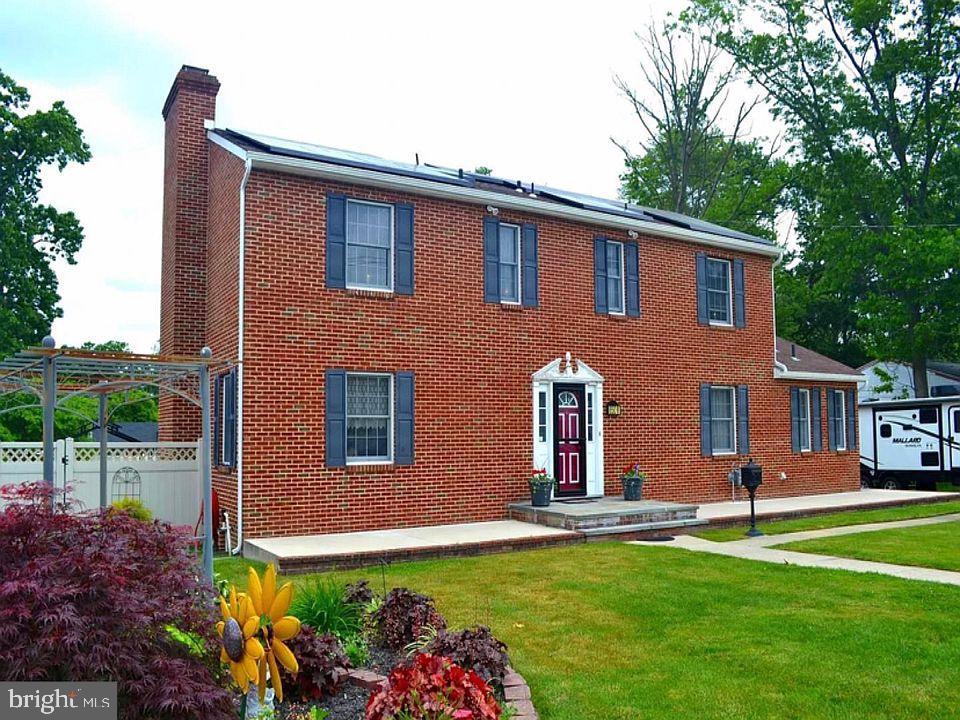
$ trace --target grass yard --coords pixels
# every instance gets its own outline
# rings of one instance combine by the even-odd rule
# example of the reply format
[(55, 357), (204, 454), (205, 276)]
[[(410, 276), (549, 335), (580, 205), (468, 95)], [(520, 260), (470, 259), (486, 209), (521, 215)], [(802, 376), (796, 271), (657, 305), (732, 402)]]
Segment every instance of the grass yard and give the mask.
[[(763, 523), (758, 523), (758, 528), (768, 535), (772, 535), (842, 526), (928, 517), (956, 513), (960, 512), (960, 501), (947, 501), (925, 504), (867, 510), (856, 510)], [(707, 529), (693, 533), (698, 537), (717, 542), (722, 542), (745, 539), (746, 525), (725, 528)]]
[[(452, 626), (486, 623), (509, 645), (514, 666), (528, 678), (542, 720), (625, 720), (665, 718), (905, 718), (943, 718), (960, 709), (960, 626), (955, 620), (960, 588), (879, 576), (773, 565), (659, 547), (642, 547), (616, 543), (593, 543), (522, 553), (398, 564), (386, 568), (386, 587), (404, 585), (433, 596)], [(243, 560), (220, 559), (216, 569), (227, 577), (244, 578)], [(342, 581), (366, 576), (380, 590), (380, 568), (331, 574)]]
[(809, 540), (790, 543), (777, 547), (781, 549), (854, 558), (864, 560), (943, 569), (960, 572), (960, 522), (948, 522), (934, 525), (877, 531), (866, 533)]

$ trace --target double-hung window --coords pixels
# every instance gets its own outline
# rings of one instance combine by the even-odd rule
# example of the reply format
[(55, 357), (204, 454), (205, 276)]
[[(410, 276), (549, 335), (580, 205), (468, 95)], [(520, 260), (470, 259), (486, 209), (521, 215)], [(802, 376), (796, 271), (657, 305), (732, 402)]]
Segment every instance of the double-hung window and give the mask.
[(806, 452), (811, 450), (811, 432), (810, 409), (810, 390), (801, 387), (798, 391), (798, 404), (799, 434), (799, 448), (801, 452)]
[(712, 455), (736, 453), (736, 411), (735, 388), (723, 386), (712, 386), (710, 390), (710, 415), (712, 447)]
[(830, 390), (834, 395), (834, 403), (835, 415), (833, 420), (835, 424), (834, 434), (836, 450), (846, 450), (846, 414), (845, 395), (843, 391), (839, 390)]
[(519, 304), (521, 296), (520, 241), (520, 226), (500, 222), (499, 227), (499, 265), (498, 269), (499, 275), (500, 301), (504, 303)]
[(346, 284), (348, 288), (389, 291), (393, 289), (393, 269), (392, 265), (394, 236), (393, 206), (349, 199), (346, 204)]
[(625, 297), (624, 282), (623, 244), (619, 242), (607, 241), (606, 246), (606, 291), (608, 312), (612, 314), (623, 314)]
[(392, 458), (392, 443), (391, 428), (393, 427), (392, 376), (387, 374), (347, 373), (346, 378), (346, 459), (348, 463), (390, 462)]
[(723, 325), (732, 325), (731, 264), (729, 260), (714, 258), (706, 258), (707, 297), (708, 315), (710, 324)]

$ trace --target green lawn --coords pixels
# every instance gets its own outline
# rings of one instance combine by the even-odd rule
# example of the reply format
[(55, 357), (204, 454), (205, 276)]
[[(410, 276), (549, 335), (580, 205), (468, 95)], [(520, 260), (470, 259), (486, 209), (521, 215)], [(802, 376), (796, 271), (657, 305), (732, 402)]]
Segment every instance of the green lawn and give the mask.
[[(960, 512), (960, 501), (948, 501), (926, 504), (868, 510), (848, 511), (758, 524), (758, 528), (766, 534), (770, 535), (860, 524), (891, 521), (934, 516)], [(744, 539), (748, 525), (725, 528), (708, 529), (697, 532), (696, 536), (713, 541), (721, 542)]]
[[(782, 718), (943, 718), (960, 706), (960, 627), (956, 620), (960, 588), (879, 576), (766, 564), (659, 547), (644, 547), (615, 543), (593, 543), (531, 552), (391, 565), (386, 571), (386, 587), (405, 585), (435, 597), (452, 626), (486, 623), (509, 645), (513, 663), (529, 682), (543, 720), (586, 720)], [(379, 568), (334, 574), (341, 580), (368, 577), (376, 588), (381, 587)], [(242, 578), (241, 560), (219, 560), (218, 570)]]
[(960, 572), (960, 522), (948, 522), (934, 525), (877, 531), (866, 533), (788, 543), (777, 548), (782, 549), (906, 565), (929, 567)]

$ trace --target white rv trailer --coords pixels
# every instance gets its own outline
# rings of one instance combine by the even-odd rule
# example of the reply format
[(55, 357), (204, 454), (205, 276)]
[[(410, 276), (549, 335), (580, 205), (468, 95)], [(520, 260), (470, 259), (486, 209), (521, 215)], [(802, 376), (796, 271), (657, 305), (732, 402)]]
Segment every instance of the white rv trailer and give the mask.
[(937, 483), (950, 481), (960, 486), (960, 395), (919, 399), (887, 400), (864, 402), (859, 405), (859, 428), (861, 463), (861, 477), (864, 485), (889, 489), (904, 488), (915, 485), (919, 489), (935, 489)]

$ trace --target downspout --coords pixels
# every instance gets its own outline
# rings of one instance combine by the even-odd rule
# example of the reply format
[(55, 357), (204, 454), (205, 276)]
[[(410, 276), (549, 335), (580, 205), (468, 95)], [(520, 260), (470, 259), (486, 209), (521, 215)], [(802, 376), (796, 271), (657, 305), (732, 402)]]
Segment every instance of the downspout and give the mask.
[(771, 266), (771, 285), (772, 305), (773, 327), (774, 330), (773, 355), (775, 370), (778, 369), (784, 372), (788, 371), (787, 366), (777, 360), (776, 346), (777, 334), (776, 307), (775, 271), (782, 261), (784, 254), (780, 253), (776, 258)]
[(243, 543), (243, 429), (244, 385), (243, 381), (244, 371), (244, 298), (245, 254), (245, 203), (246, 188), (252, 169), (252, 161), (248, 156), (245, 162), (245, 168), (239, 191), (238, 290), (238, 344), (237, 387), (237, 447), (236, 451), (237, 501), (236, 511), (237, 519), (237, 545), (230, 549), (230, 555), (236, 555), (241, 551)]

